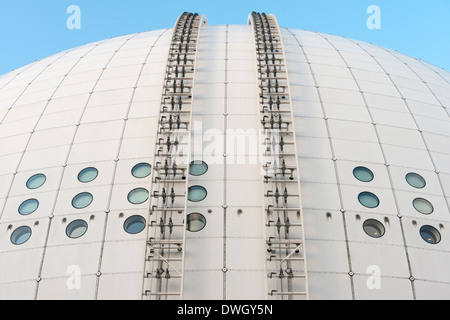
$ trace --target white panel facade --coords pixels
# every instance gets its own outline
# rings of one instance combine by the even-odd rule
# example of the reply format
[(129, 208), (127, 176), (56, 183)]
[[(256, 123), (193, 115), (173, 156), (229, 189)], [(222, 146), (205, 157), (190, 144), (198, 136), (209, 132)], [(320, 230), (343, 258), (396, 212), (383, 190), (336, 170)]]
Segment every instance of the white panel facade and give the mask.
[[(296, 145), (300, 181), (310, 299), (449, 299), (450, 279), (446, 269), (450, 258), (450, 73), (427, 63), (381, 47), (336, 36), (291, 29), (281, 29), (288, 72)], [(140, 163), (154, 165), (162, 94), (167, 62), (173, 31), (167, 29), (124, 36), (75, 48), (36, 62), (0, 77), (0, 286), (0, 299), (143, 299), (147, 233), (142, 231), (132, 234), (126, 231), (126, 221), (139, 217), (144, 227), (152, 223), (149, 213), (153, 187), (153, 175), (133, 176), (133, 168)], [(206, 218), (206, 224), (200, 232), (186, 232), (183, 297), (192, 300), (250, 300), (267, 298), (267, 288), (264, 192), (259, 132), (261, 125), (258, 72), (252, 26), (203, 26), (200, 33), (193, 90), (191, 161), (205, 161), (209, 168), (204, 175), (188, 177), (189, 186), (201, 185), (207, 190), (207, 197), (201, 202), (188, 202), (188, 213), (200, 213)], [(81, 226), (69, 237), (73, 221)], [(384, 229), (365, 228), (368, 221)], [(185, 195), (189, 191), (176, 189), (176, 194)], [(79, 174), (91, 167), (84, 179)], [(414, 177), (411, 186), (405, 177)]]
[[(318, 110), (297, 114), (311, 142), (300, 143), (298, 152), (300, 169), (303, 174), (302, 188), (305, 210), (305, 225), (309, 272), (317, 279), (328, 276), (327, 286), (319, 287), (310, 281), (311, 297), (319, 299), (337, 299), (347, 297), (358, 299), (426, 299), (427, 294), (436, 298), (437, 294), (423, 290), (441, 290), (443, 299), (449, 283), (445, 276), (437, 276), (447, 257), (445, 248), (447, 241), (443, 238), (449, 215), (448, 192), (445, 188), (447, 146), (449, 142), (448, 125), (449, 118), (443, 102), (429, 83), (448, 87), (449, 82), (438, 73), (449, 74), (415, 59), (371, 45), (335, 36), (284, 29), (285, 45), (289, 47), (288, 67), (296, 70), (300, 60), (304, 60), (302, 69), (307, 78), (313, 77), (312, 85), (317, 92), (317, 101), (308, 105)], [(380, 238), (373, 238), (364, 232), (363, 223), (371, 218), (383, 223), (385, 234)], [(429, 244), (421, 238), (420, 228), (431, 225), (443, 236), (438, 244)], [(334, 234), (334, 240), (341, 244), (343, 250), (326, 251), (321, 264), (315, 261), (325, 247), (316, 243), (327, 241)], [(377, 196), (379, 203), (374, 209), (363, 206), (358, 197), (363, 192), (370, 192)], [(373, 176), (370, 182), (360, 182), (352, 173), (357, 166), (371, 169)], [(426, 185), (415, 189), (405, 179), (408, 173), (417, 173), (425, 179)], [(429, 200), (433, 212), (420, 213), (413, 206), (417, 198)], [(377, 270), (382, 279), (375, 288), (371, 287), (373, 270)], [(305, 108), (306, 100), (294, 101), (294, 108)], [(323, 222), (319, 231), (317, 215), (323, 215)], [(342, 225), (328, 228), (337, 218)], [(317, 201), (308, 201), (308, 197), (318, 193)], [(330, 174), (338, 183), (323, 178)], [(334, 272), (342, 276), (330, 277), (328, 272)], [(425, 285), (429, 281), (437, 285), (433, 287)], [(329, 271), (324, 265), (337, 267)], [(294, 58), (294, 51), (303, 58)], [(342, 285), (342, 279), (349, 285)]]

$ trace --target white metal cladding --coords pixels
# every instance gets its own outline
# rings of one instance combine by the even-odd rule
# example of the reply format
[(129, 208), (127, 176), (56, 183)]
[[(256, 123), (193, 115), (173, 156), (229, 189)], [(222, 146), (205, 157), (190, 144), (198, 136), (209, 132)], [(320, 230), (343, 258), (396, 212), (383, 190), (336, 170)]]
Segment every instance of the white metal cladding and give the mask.
[[(450, 113), (450, 72), (385, 48), (340, 37), (292, 29), (281, 29), (285, 52), (296, 132), (308, 263), (309, 293), (311, 299), (448, 299), (450, 295), (450, 277), (446, 267), (450, 262)], [(130, 170), (138, 163), (154, 163), (160, 101), (172, 31), (161, 30), (130, 35), (90, 44), (51, 56), (0, 77), (0, 299), (141, 299), (146, 243), (144, 231), (133, 236), (124, 231), (124, 220), (135, 215), (148, 219), (150, 200), (136, 206), (127, 201), (128, 192), (136, 188), (152, 189), (152, 175), (143, 179), (133, 177)], [(190, 185), (203, 185), (209, 193), (205, 201), (188, 204), (188, 211), (202, 213), (208, 221), (203, 231), (187, 234), (184, 294), (185, 299), (265, 299), (266, 293), (264, 214), (260, 163), (250, 161), (251, 150), (244, 151), (243, 163), (233, 162), (231, 150), (218, 150), (216, 163), (204, 156), (211, 139), (223, 140), (226, 129), (257, 129), (260, 125), (256, 61), (251, 26), (206, 26), (200, 35), (192, 114), (193, 138), (206, 141), (200, 147), (193, 141), (192, 159), (208, 161), (208, 172), (202, 176), (189, 178)], [(89, 223), (84, 237), (73, 239), (66, 236), (66, 226), (79, 218)], [(361, 227), (367, 219), (376, 219), (385, 226), (385, 235), (380, 238), (369, 237)], [(434, 246), (422, 240), (419, 230), (424, 225), (431, 225), (440, 232), (442, 240)], [(20, 246), (10, 242), (12, 232), (23, 225), (33, 230), (30, 239)], [(81, 192), (91, 192), (94, 201), (86, 209), (75, 209), (70, 202)], [(358, 195), (365, 191), (375, 193), (381, 203), (371, 210), (359, 204)], [(435, 209), (431, 215), (424, 215), (415, 210), (412, 203), (417, 197), (429, 200)], [(31, 215), (19, 215), (18, 206), (31, 197), (39, 201), (39, 207)], [(77, 174), (86, 167), (98, 168), (98, 177), (90, 183), (79, 183)], [(353, 175), (353, 169), (359, 166), (368, 167), (375, 176), (371, 182), (360, 182)], [(426, 188), (417, 189), (410, 186), (404, 177), (412, 171), (426, 179)], [(32, 191), (26, 187), (27, 179), (38, 173), (46, 174), (46, 183)], [(373, 282), (372, 266), (379, 267), (381, 282)]]

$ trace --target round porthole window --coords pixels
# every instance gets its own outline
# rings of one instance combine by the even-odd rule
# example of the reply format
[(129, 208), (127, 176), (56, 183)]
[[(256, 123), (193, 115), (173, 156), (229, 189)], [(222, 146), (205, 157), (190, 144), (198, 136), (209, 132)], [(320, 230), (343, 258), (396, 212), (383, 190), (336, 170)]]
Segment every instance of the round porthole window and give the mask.
[(190, 163), (189, 173), (193, 176), (200, 176), (205, 174), (208, 170), (208, 166), (205, 162), (201, 161), (194, 161)]
[(92, 203), (93, 199), (93, 198), (92, 194), (85, 192), (77, 195), (73, 198), (72, 203), (73, 207), (74, 207), (77, 209), (82, 209), (87, 207)]
[(382, 223), (377, 220), (371, 219), (368, 220), (363, 223), (363, 228), (367, 235), (374, 238), (379, 238), (383, 237), (385, 233), (385, 229)]
[(374, 208), (378, 207), (380, 202), (379, 201), (378, 197), (372, 193), (368, 192), (363, 192), (359, 194), (358, 199), (360, 203), (364, 206), (368, 208)]
[(428, 200), (421, 198), (416, 198), (415, 200), (414, 198), (413, 204), (414, 208), (419, 212), (426, 215), (433, 213), (434, 209), (432, 205)]
[(124, 229), (127, 233), (132, 234), (137, 234), (141, 232), (145, 229), (146, 225), (146, 221), (143, 217), (139, 216), (130, 216), (124, 223)]
[(40, 188), (46, 181), (46, 176), (43, 174), (37, 174), (29, 178), (26, 184), (27, 188), (32, 190)]
[(424, 188), (426, 186), (426, 182), (424, 178), (418, 174), (416, 173), (410, 173), (406, 175), (406, 180), (408, 183), (410, 185), (415, 188), (420, 189)]
[(207, 192), (205, 188), (201, 186), (193, 186), (188, 189), (188, 197), (189, 201), (194, 202), (199, 202), (203, 200), (207, 197)]
[(198, 232), (204, 229), (206, 225), (206, 219), (202, 214), (196, 213), (192, 213), (187, 216), (187, 230), (191, 232)]
[(76, 239), (81, 237), (87, 232), (88, 226), (87, 222), (83, 220), (75, 220), (68, 225), (66, 229), (66, 234), (69, 238)]
[(38, 200), (34, 199), (29, 199), (25, 201), (20, 205), (18, 210), (21, 215), (27, 215), (31, 214), (36, 211), (39, 206), (39, 204)]
[(98, 170), (96, 168), (90, 167), (82, 170), (78, 175), (78, 180), (83, 183), (88, 183), (93, 181), (97, 178), (98, 174)]
[(430, 244), (438, 244), (441, 240), (441, 235), (437, 229), (431, 226), (426, 225), (426, 226), (421, 227), (420, 232), (420, 234), (423, 240)]
[(20, 245), (28, 241), (31, 236), (32, 232), (30, 228), (27, 226), (22, 226), (18, 228), (11, 234), (11, 238), (10, 239), (12, 243), (16, 245)]
[(151, 165), (147, 163), (140, 163), (133, 167), (132, 171), (132, 175), (137, 178), (143, 178), (148, 177), (151, 173)]
[(147, 201), (149, 196), (149, 191), (143, 188), (139, 188), (132, 190), (128, 195), (128, 201), (133, 204), (141, 204)]
[(369, 169), (365, 167), (356, 167), (353, 171), (353, 173), (354, 177), (360, 181), (365, 182), (370, 182), (374, 179), (374, 175), (372, 171)]

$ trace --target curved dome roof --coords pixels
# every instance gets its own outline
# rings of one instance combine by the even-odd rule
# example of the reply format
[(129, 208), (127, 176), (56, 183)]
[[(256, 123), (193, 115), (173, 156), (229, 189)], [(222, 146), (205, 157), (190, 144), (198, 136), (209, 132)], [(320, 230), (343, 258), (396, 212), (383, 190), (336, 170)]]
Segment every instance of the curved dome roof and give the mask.
[[(0, 77), (0, 278), (0, 298), (42, 299), (55, 298), (105, 299), (112, 298), (142, 299), (143, 266), (147, 237), (143, 232), (126, 232), (130, 224), (139, 231), (150, 221), (153, 175), (136, 176), (131, 172), (139, 164), (155, 165), (160, 107), (173, 29), (165, 29), (134, 34), (89, 44), (53, 55)], [(308, 31), (281, 28), (294, 120), (308, 263), (311, 298), (427, 298), (450, 292), (450, 280), (445, 268), (450, 258), (450, 73), (433, 65), (385, 48), (341, 37)], [(228, 237), (227, 291), (230, 298), (264, 298), (264, 245), (255, 244), (262, 236), (262, 180), (258, 164), (215, 164), (209, 158), (206, 176), (193, 177), (192, 183), (202, 184), (208, 190), (205, 202), (191, 206), (209, 220), (202, 231), (189, 234), (188, 239), (197, 253), (186, 252), (185, 297), (195, 299), (223, 299), (223, 255), (213, 258), (217, 248), (222, 251), (225, 227)], [(192, 121), (200, 121), (199, 134), (213, 135), (213, 131), (258, 129), (260, 124), (256, 56), (252, 30), (248, 25), (204, 26), (200, 34), (194, 84)], [(381, 267), (384, 287), (378, 291), (367, 290), (365, 275), (370, 264)], [(386, 230), (380, 239), (368, 237), (361, 224), (370, 218), (381, 222)], [(421, 239), (419, 229), (429, 225), (441, 234), (441, 241), (434, 246)], [(357, 166), (369, 169), (374, 177), (369, 183), (355, 179), (354, 170)], [(424, 214), (412, 204), (418, 198), (427, 200), (433, 207), (432, 214)], [(424, 188), (413, 187), (405, 178), (408, 173), (415, 173), (426, 181)], [(370, 202), (374, 193), (380, 202), (375, 209), (361, 205), (361, 195)], [(78, 271), (82, 285), (71, 291), (68, 281)], [(25, 226), (18, 238), (19, 244), (13, 244), (13, 232)], [(221, 213), (225, 204), (232, 211), (226, 221)], [(203, 282), (194, 281), (202, 269)], [(244, 295), (241, 284), (251, 289)], [(142, 219), (126, 220), (137, 215)]]

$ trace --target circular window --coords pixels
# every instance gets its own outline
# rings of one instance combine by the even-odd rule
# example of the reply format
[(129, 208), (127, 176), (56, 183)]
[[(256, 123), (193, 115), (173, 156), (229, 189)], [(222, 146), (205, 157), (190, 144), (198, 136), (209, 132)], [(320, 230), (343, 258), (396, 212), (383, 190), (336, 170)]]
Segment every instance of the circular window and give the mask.
[(420, 232), (420, 234), (423, 240), (424, 240), (428, 243), (433, 244), (438, 244), (441, 240), (441, 236), (438, 230), (431, 226), (427, 226), (429, 225), (421, 227)]
[(374, 208), (378, 207), (379, 203), (380, 203), (378, 197), (372, 193), (368, 192), (362, 192), (358, 197), (359, 202), (364, 206), (368, 208)]
[(93, 198), (92, 194), (85, 192), (86, 193), (81, 193), (77, 195), (73, 198), (72, 203), (73, 207), (77, 208), (78, 209), (82, 209), (87, 207), (92, 203), (93, 199)]
[(190, 187), (188, 191), (188, 197), (189, 201), (194, 202), (199, 202), (205, 199), (207, 195), (207, 192), (205, 188), (200, 186), (192, 186), (194, 187)]
[(413, 204), (414, 208), (419, 212), (426, 215), (433, 213), (434, 209), (432, 205), (428, 200), (421, 198), (416, 198), (418, 199), (414, 199)]
[(205, 162), (201, 161), (194, 161), (190, 163), (189, 173), (193, 176), (200, 176), (205, 174), (208, 170), (208, 166)]
[(143, 178), (148, 177), (151, 173), (151, 165), (147, 163), (140, 163), (133, 167), (132, 171), (132, 175), (137, 178)]
[(143, 188), (139, 188), (132, 190), (128, 195), (128, 201), (133, 204), (141, 204), (147, 201), (149, 196), (149, 191)]
[(78, 175), (78, 180), (83, 183), (87, 183), (91, 182), (96, 179), (98, 175), (98, 171), (96, 168), (90, 167), (82, 170)]
[(16, 245), (20, 245), (28, 241), (31, 236), (32, 231), (31, 230), (28, 226), (24, 226), (17, 228), (11, 235), (11, 242)]
[(202, 230), (203, 230), (206, 225), (206, 218), (202, 215), (198, 213), (192, 213), (187, 216), (187, 230), (191, 232), (198, 232)]
[(426, 182), (424, 178), (418, 174), (414, 173), (410, 173), (406, 175), (406, 180), (412, 187), (420, 189), (424, 188), (426, 186)]
[(46, 176), (43, 174), (37, 174), (29, 178), (26, 184), (27, 188), (32, 189), (32, 190), (40, 188), (46, 181)]
[(83, 220), (75, 220), (68, 225), (66, 229), (66, 234), (69, 238), (76, 239), (81, 237), (87, 232), (88, 226), (87, 222)]
[(353, 170), (353, 174), (357, 180), (364, 182), (370, 182), (374, 179), (374, 175), (372, 171), (365, 167), (358, 167)]
[(25, 201), (20, 205), (18, 210), (21, 215), (28, 215), (36, 211), (39, 206), (39, 204), (38, 200), (34, 199), (29, 199)]
[(363, 225), (363, 228), (367, 235), (368, 235), (374, 238), (379, 238), (383, 237), (385, 233), (385, 229), (382, 223), (378, 221), (373, 219), (368, 219), (370, 220), (365, 221)]
[(124, 223), (124, 229), (127, 233), (132, 234), (137, 234), (141, 232), (145, 229), (146, 225), (146, 221), (143, 217), (139, 216), (130, 216)]

